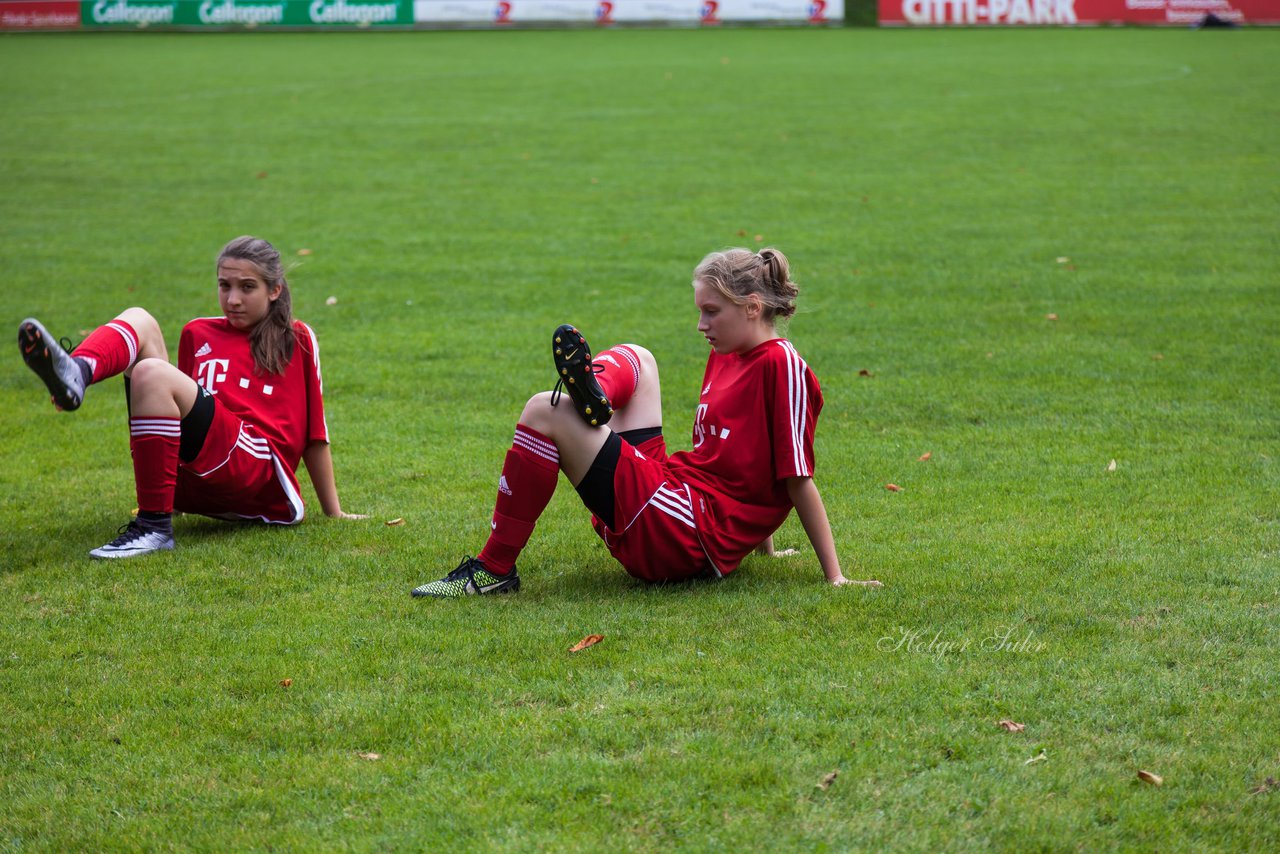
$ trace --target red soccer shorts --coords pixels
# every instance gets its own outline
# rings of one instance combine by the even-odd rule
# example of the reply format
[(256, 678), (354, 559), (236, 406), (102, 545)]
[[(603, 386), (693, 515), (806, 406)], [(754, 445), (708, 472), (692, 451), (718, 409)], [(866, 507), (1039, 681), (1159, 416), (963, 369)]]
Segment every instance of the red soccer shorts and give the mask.
[(673, 479), (665, 464), (667, 455), (664, 438), (658, 435), (636, 447), (623, 440), (613, 479), (615, 508), (614, 517), (616, 530), (609, 530), (598, 517), (593, 516), (591, 523), (612, 554), (632, 576), (648, 581), (683, 580), (710, 574), (711, 567), (697, 536), (691, 503), (694, 498), (689, 489)]
[(244, 421), (215, 401), (214, 414), (200, 452), (191, 462), (179, 464), (174, 503), (175, 510), (220, 518), (249, 520), (290, 525), (302, 521), (304, 510), (295, 474), (280, 461), (266, 439), (260, 436), (253, 425)]

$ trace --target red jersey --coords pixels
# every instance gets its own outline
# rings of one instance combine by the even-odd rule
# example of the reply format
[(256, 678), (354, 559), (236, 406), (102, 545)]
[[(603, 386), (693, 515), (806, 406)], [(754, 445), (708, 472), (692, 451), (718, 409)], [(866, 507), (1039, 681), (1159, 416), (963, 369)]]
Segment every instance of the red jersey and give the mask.
[(322, 395), (322, 381), (317, 342), (313, 331), (301, 321), (294, 320), (295, 346), (293, 355), (283, 374), (260, 374), (252, 357), (248, 331), (237, 330), (223, 316), (193, 319), (182, 329), (178, 354), (178, 368), (215, 395), (219, 404), (256, 428), (257, 432), (270, 443), (277, 457), (295, 473), (304, 450), (313, 441), (329, 442)]
[(772, 339), (743, 354), (709, 354), (693, 430), (693, 451), (673, 453), (666, 462), (674, 475), (694, 490), (693, 510), (699, 539), (715, 569), (722, 575), (734, 570), (742, 559), (780, 526), (792, 508), (784, 479), (797, 476), (812, 476), (814, 468), (813, 444), (816, 422), (824, 401), (817, 378), (787, 339)]

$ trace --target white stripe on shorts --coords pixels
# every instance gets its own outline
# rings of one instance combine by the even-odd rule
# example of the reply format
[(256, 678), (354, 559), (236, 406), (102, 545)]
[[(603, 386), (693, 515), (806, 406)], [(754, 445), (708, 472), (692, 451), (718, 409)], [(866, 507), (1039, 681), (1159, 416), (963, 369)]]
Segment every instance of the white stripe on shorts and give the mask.
[(648, 506), (652, 506), (692, 528), (695, 527), (692, 509), (686, 494), (668, 489), (661, 485), (648, 502)]

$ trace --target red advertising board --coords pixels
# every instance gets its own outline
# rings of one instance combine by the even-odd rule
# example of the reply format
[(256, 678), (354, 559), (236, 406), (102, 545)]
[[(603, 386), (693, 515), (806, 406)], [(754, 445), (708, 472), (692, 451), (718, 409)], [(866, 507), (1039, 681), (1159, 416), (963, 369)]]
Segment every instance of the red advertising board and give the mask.
[(888, 26), (1009, 26), (1094, 25), (1120, 23), (1185, 26), (1199, 23), (1211, 14), (1223, 21), (1238, 24), (1280, 24), (1280, 0), (879, 0), (879, 22)]
[(75, 29), (80, 27), (80, 3), (76, 0), (0, 0), (0, 30), (65, 29)]

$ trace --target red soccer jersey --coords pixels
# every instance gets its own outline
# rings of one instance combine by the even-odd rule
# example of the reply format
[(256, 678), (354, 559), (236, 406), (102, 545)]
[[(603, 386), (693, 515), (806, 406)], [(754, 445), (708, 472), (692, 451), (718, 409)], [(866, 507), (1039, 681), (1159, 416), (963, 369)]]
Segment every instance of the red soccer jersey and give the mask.
[(823, 401), (817, 378), (787, 339), (772, 339), (743, 354), (709, 354), (693, 431), (693, 451), (673, 453), (667, 462), (675, 476), (701, 494), (693, 502), (698, 534), (709, 559), (721, 574), (726, 574), (780, 526), (793, 506), (786, 490), (785, 478), (812, 475), (814, 467), (813, 443), (816, 423)]
[(329, 441), (323, 405), (322, 382), (317, 340), (311, 329), (300, 321), (294, 321), (296, 343), (293, 355), (283, 374), (259, 374), (251, 352), (248, 332), (236, 329), (223, 316), (193, 319), (181, 331), (177, 367), (217, 397), (218, 403), (254, 427), (269, 442), (279, 458), (292, 472), (296, 471), (304, 450), (312, 441)]

